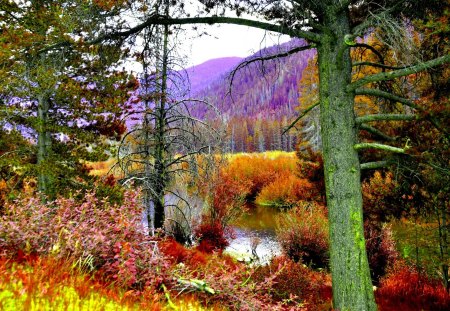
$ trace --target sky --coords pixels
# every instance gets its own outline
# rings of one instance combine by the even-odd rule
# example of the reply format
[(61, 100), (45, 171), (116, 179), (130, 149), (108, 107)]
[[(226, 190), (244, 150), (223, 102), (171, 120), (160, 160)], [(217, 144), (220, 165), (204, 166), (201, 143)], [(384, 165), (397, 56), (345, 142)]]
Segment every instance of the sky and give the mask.
[(203, 30), (208, 32), (209, 36), (202, 36), (199, 38), (195, 38), (195, 34), (192, 34), (193, 40), (188, 39), (184, 49), (187, 56), (187, 67), (200, 64), (210, 59), (235, 56), (242, 57), (248, 56), (256, 52), (262, 48), (270, 46), (290, 40), (288, 36), (281, 36), (277, 34), (272, 34), (263, 30), (244, 26), (223, 24), (223, 25), (203, 26), (200, 31)]
[[(187, 57), (185, 66), (188, 67), (200, 64), (208, 60), (216, 58), (237, 56), (240, 57), (246, 57), (258, 51), (262, 48), (288, 41), (290, 37), (276, 34), (270, 34), (263, 30), (245, 26), (225, 24), (219, 25), (206, 25), (198, 26), (199, 30), (195, 32), (191, 30), (191, 26), (186, 26), (188, 36), (183, 49)], [(185, 8), (190, 14), (195, 15), (204, 6), (198, 3), (198, 0), (188, 0)], [(198, 38), (197, 34), (205, 31), (210, 35)], [(227, 10), (227, 16), (236, 17), (235, 12)], [(254, 19), (256, 18), (244, 13), (242, 17), (249, 19)]]

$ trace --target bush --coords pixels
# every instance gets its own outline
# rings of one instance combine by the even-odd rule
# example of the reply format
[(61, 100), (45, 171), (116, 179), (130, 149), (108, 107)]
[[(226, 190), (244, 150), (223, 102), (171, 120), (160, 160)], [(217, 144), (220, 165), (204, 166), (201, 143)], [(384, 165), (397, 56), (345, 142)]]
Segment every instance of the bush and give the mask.
[(291, 206), (297, 203), (297, 202), (306, 200), (308, 201), (313, 200), (318, 198), (319, 192), (311, 182), (306, 179), (302, 179), (292, 175), (283, 175), (274, 180), (274, 181), (263, 188), (256, 198), (256, 203), (265, 205), (284, 206)]
[(444, 310), (450, 310), (450, 296), (438, 280), (431, 279), (424, 274), (419, 272), (415, 268), (406, 266), (403, 262), (399, 262), (388, 274), (386, 277), (381, 280), (380, 288), (376, 292), (376, 297), (380, 311), (389, 311), (400, 310), (404, 311), (415, 310), (431, 310), (435, 311)]
[(364, 223), (364, 233), (366, 241), (366, 247), (372, 280), (376, 285), (382, 276), (384, 276), (387, 270), (393, 266), (398, 257), (398, 253), (396, 249), (394, 240), (392, 236), (391, 226), (387, 225), (381, 227), (377, 224), (367, 221)]
[(146, 275), (151, 269), (152, 264), (159, 264), (160, 257), (156, 256), (150, 251), (151, 241), (144, 229), (141, 220), (142, 209), (139, 203), (138, 194), (130, 191), (125, 193), (124, 205), (112, 205), (105, 200), (99, 201), (93, 193), (86, 193), (82, 202), (77, 202), (73, 199), (61, 198), (46, 204), (36, 198), (25, 198), (6, 205), (4, 214), (0, 219), (0, 244), (1, 256), (14, 258), (21, 252), (26, 254), (51, 255), (57, 259), (67, 260), (85, 269), (92, 270), (101, 270), (107, 278), (125, 286), (137, 285), (148, 280)]
[(37, 257), (28, 256), (19, 262), (0, 258), (0, 279), (1, 289), (0, 310), (7, 310), (138, 310), (161, 310), (164, 304), (159, 302), (163, 300), (162, 294), (150, 288), (140, 291), (127, 290), (112, 286), (88, 274), (78, 271), (69, 262), (48, 257)]
[(301, 261), (316, 268), (326, 267), (329, 259), (329, 246), (328, 223), (326, 215), (326, 211), (324, 207), (312, 202), (303, 202), (298, 206), (293, 208), (285, 213), (279, 215), (277, 221), (277, 235), (284, 252), (288, 257), (297, 262)]
[[(293, 261), (285, 257), (277, 257), (272, 260), (270, 264), (256, 269), (254, 276), (255, 281), (262, 282), (266, 279), (273, 278), (273, 282), (270, 293), (276, 299), (282, 301), (291, 300), (295, 297), (296, 301), (303, 304), (309, 310), (321, 310), (330, 309), (332, 296), (330, 279), (328, 275), (324, 273), (311, 270), (301, 263)], [(325, 305), (329, 306), (327, 309)]]
[(292, 175), (295, 173), (297, 160), (295, 157), (282, 155), (275, 158), (266, 157), (265, 154), (246, 154), (235, 156), (224, 169), (224, 172), (230, 175), (234, 179), (245, 185), (245, 192), (242, 192), (247, 199), (253, 200), (264, 187), (272, 182), (278, 177)]
[(399, 186), (392, 173), (388, 172), (384, 174), (378, 171), (376, 171), (372, 177), (363, 182), (362, 187), (364, 214), (365, 219), (377, 222), (387, 222), (391, 217), (399, 218), (408, 211), (407, 205), (401, 199), (401, 194), (399, 191)]
[(226, 248), (229, 244), (226, 237), (230, 235), (229, 229), (224, 229), (222, 225), (218, 222), (211, 223), (207, 221), (199, 225), (195, 230), (195, 234), (199, 242), (198, 249), (203, 252), (210, 253), (214, 251), (220, 251)]

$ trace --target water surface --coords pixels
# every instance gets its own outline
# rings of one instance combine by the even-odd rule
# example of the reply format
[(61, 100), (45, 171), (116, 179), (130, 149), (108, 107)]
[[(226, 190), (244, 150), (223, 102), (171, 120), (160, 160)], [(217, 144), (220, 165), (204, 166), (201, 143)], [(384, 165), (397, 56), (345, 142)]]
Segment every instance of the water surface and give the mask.
[(226, 251), (237, 255), (237, 256), (247, 260), (252, 257), (252, 240), (253, 242), (256, 238), (259, 242), (256, 248), (256, 253), (261, 263), (266, 263), (273, 257), (281, 254), (281, 247), (278, 241), (277, 241), (275, 232), (276, 224), (275, 218), (277, 214), (282, 213), (279, 209), (272, 207), (258, 205), (249, 203), (247, 206), (248, 212), (235, 221), (232, 225), (235, 232), (235, 239), (230, 240), (230, 244), (226, 249)]

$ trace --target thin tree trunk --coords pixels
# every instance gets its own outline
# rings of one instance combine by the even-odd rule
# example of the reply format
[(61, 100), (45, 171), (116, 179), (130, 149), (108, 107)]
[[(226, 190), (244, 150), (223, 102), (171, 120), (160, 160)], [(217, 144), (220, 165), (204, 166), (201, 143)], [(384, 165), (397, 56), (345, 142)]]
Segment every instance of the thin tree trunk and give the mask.
[(321, 124), (327, 203), (329, 211), (330, 235), (330, 263), (332, 275), (333, 299), (333, 307), (338, 310), (377, 310), (375, 303), (364, 239), (363, 228), (362, 198), (360, 180), (360, 165), (357, 152), (354, 147), (357, 141), (357, 137), (353, 107), (354, 103), (354, 94), (346, 92), (346, 87), (351, 81), (351, 62), (349, 50), (344, 43), (344, 36), (350, 32), (348, 18), (345, 13), (336, 11), (326, 12), (326, 20), (327, 28), (333, 30), (333, 33), (325, 34), (318, 48), (319, 64)]
[[(156, 174), (154, 203), (155, 213), (154, 225), (156, 229), (164, 227), (165, 215), (165, 204), (164, 197), (167, 184), (167, 176), (165, 159), (166, 145), (165, 137), (167, 113), (166, 106), (167, 102), (168, 56), (168, 48), (169, 26), (164, 24), (162, 65), (161, 78), (161, 95), (159, 105), (157, 109), (158, 118), (157, 118), (155, 158), (155, 168)], [(165, 3), (165, 15), (169, 16), (169, 6), (166, 0)]]
[(38, 190), (41, 194), (45, 195), (49, 195), (50, 185), (50, 179), (48, 175), (48, 167), (46, 167), (46, 162), (48, 161), (49, 153), (51, 145), (51, 138), (50, 134), (47, 129), (48, 117), (49, 103), (47, 98), (42, 94), (38, 99), (38, 123), (37, 132), (38, 138), (37, 163), (39, 168), (38, 177)]
[(434, 198), (433, 202), (438, 223), (439, 247), (439, 252), (441, 264), (440, 263), (441, 268), (443, 284), (448, 293), (449, 291), (449, 272), (448, 274), (449, 267), (447, 263), (448, 251), (447, 232), (446, 201), (440, 202), (436, 195)]

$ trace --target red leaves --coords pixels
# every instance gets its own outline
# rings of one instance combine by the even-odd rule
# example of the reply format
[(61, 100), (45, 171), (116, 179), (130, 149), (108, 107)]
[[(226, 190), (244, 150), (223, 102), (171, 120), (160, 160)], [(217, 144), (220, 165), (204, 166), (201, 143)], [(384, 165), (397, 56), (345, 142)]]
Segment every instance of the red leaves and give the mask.
[(376, 297), (380, 311), (389, 311), (400, 310), (404, 311), (415, 310), (431, 310), (435, 311), (442, 310), (450, 310), (450, 295), (438, 281), (430, 279), (424, 274), (411, 267), (405, 266), (405, 263), (399, 263), (381, 282), (381, 286), (376, 292)]
[(301, 262), (297, 263), (285, 257), (276, 257), (269, 265), (259, 268), (255, 273), (255, 279), (260, 282), (271, 284), (271, 294), (275, 299), (301, 303), (306, 305), (308, 310), (329, 310), (331, 302), (331, 283), (328, 276), (324, 273), (314, 271), (308, 268)]
[(3, 255), (14, 258), (19, 254), (26, 254), (34, 253), (40, 255), (50, 254), (57, 258), (66, 259), (84, 269), (100, 269), (106, 278), (114, 278), (118, 284), (128, 287), (142, 281), (147, 277), (146, 273), (151, 267), (152, 263), (162, 258), (149, 251), (150, 240), (141, 223), (141, 208), (138, 202), (136, 193), (129, 192), (125, 194), (124, 205), (112, 205), (105, 201), (98, 200), (93, 193), (87, 193), (80, 204), (72, 199), (61, 198), (49, 204), (44, 204), (33, 198), (20, 200), (13, 204), (5, 206), (7, 212), (0, 220), (0, 231), (2, 235), (0, 246)]
[(195, 233), (199, 240), (199, 244), (198, 249), (199, 250), (206, 253), (211, 253), (214, 251), (226, 249), (224, 248), (229, 245), (229, 244), (226, 238), (226, 234), (224, 229), (222, 225), (218, 222), (211, 223), (207, 222), (204, 222), (196, 228)]

